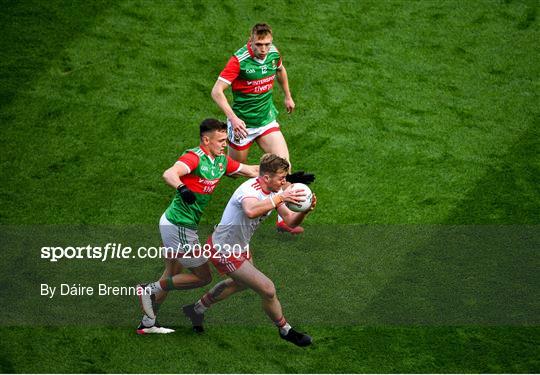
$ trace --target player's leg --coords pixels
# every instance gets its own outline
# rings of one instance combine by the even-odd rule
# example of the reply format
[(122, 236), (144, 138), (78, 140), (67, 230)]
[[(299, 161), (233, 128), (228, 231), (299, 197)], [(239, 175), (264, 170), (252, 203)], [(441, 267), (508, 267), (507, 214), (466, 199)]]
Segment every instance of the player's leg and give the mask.
[(262, 306), (268, 317), (272, 320), (279, 330), (280, 337), (299, 346), (306, 346), (311, 344), (312, 340), (310, 336), (299, 332), (293, 329), (283, 316), (282, 308), (276, 293), (274, 283), (263, 273), (259, 270), (250, 262), (244, 262), (240, 268), (228, 275), (236, 282), (246, 286), (257, 292), (260, 296), (262, 300)]
[(164, 272), (161, 279), (151, 284), (141, 287), (148, 291), (140, 297), (150, 298), (151, 309), (150, 312), (154, 313), (154, 318), (150, 317), (146, 310), (137, 331), (139, 333), (165, 333), (174, 332), (173, 330), (169, 330), (160, 326), (157, 322), (157, 316), (160, 306), (167, 296), (170, 290), (182, 290), (196, 288), (209, 284), (212, 279), (209, 267), (207, 262), (194, 268), (188, 268), (193, 273), (181, 273), (182, 267), (179, 261), (167, 259), (166, 262), (168, 266)]
[(237, 161), (241, 163), (245, 163), (247, 160), (249, 152), (249, 148), (247, 149), (241, 149), (243, 150), (236, 149), (229, 145), (228, 150), (228, 156)]
[(227, 123), (228, 151), (228, 156), (237, 161), (244, 163), (246, 162), (249, 154), (249, 149), (255, 138), (254, 130), (249, 128), (247, 129), (248, 135), (247, 137), (241, 139), (233, 132), (232, 125), (228, 119)]
[[(178, 260), (165, 259), (168, 265), (169, 265), (160, 280), (142, 287), (147, 291), (141, 298), (150, 298), (151, 307), (150, 311), (154, 313), (154, 318), (149, 317), (146, 312), (137, 331), (138, 333), (170, 333), (161, 331), (166, 329), (159, 326), (156, 318), (160, 307), (170, 290), (183, 290), (201, 287), (210, 283), (212, 279), (209, 267), (207, 262), (192, 268), (188, 268), (191, 273), (180, 273), (183, 267)], [(156, 331), (147, 332), (147, 330), (152, 327)], [(159, 327), (159, 332), (154, 327)], [(168, 272), (172, 268), (174, 272)], [(143, 307), (146, 305), (142, 303)]]
[(312, 342), (312, 338), (305, 334), (299, 332), (293, 329), (284, 317), (281, 305), (277, 296), (274, 284), (266, 275), (259, 270), (251, 263), (245, 262), (241, 267), (229, 275), (234, 280), (254, 290), (261, 296), (262, 302), (262, 306), (268, 317), (272, 320), (279, 330), (280, 337), (299, 346), (309, 346)]
[[(238, 292), (248, 289), (249, 287), (239, 281), (231, 278), (228, 278), (219, 282), (206, 293), (194, 304), (189, 306), (193, 306), (193, 310), (198, 314), (204, 314), (209, 307), (213, 304), (217, 302), (223, 301), (225, 299)], [(253, 265), (253, 259), (249, 257), (248, 261)]]
[[(155, 296), (156, 302), (160, 296), (166, 296), (166, 293), (172, 290), (183, 290), (192, 289), (204, 286), (210, 283), (212, 279), (210, 269), (207, 262), (201, 264), (189, 266), (183, 260), (172, 260), (172, 262), (181, 263), (184, 267), (188, 268), (191, 273), (187, 273), (165, 274), (157, 281), (146, 286), (150, 289), (150, 293)], [(171, 260), (165, 260), (169, 263)]]
[[(194, 332), (201, 333), (204, 331), (203, 324), (205, 312), (213, 303), (224, 300), (233, 294), (246, 289), (246, 286), (230, 278), (228, 278), (219, 282), (209, 291), (202, 296), (197, 302), (183, 307), (183, 314), (191, 321)], [(242, 263), (248, 261), (253, 262), (249, 253), (237, 258), (233, 257), (231, 262), (231, 258), (221, 258), (214, 253), (210, 258), (220, 273), (222, 275), (241, 266)]]
[(180, 267), (177, 263), (181, 262), (186, 250), (193, 249), (192, 244), (198, 244), (198, 238), (197, 231), (181, 226), (175, 225), (168, 221), (164, 213), (160, 219), (159, 227), (162, 240), (161, 254), (165, 260), (166, 270), (160, 279), (154, 282), (147, 284), (140, 284), (138, 287), (142, 290), (139, 294), (139, 299), (144, 312), (150, 319), (155, 319), (155, 311), (153, 311), (153, 302), (159, 293), (160, 302), (166, 298), (165, 292), (174, 289), (173, 280), (174, 277), (182, 275)]
[(265, 153), (271, 153), (286, 159), (290, 164), (288, 147), (284, 137), (279, 128), (272, 128), (273, 131), (269, 132), (258, 137), (256, 140), (257, 143)]
[[(140, 300), (144, 313), (140, 323), (137, 329), (137, 334), (160, 333), (172, 333), (174, 330), (162, 327), (157, 322), (157, 316), (160, 307), (168, 295), (168, 291), (163, 290), (158, 293), (150, 296), (150, 309), (144, 307), (149, 301), (142, 301), (146, 293), (144, 289), (148, 286), (144, 284), (139, 286), (140, 290), (139, 295)], [(182, 272), (182, 265), (175, 259), (171, 260), (169, 259), (165, 259), (165, 269), (161, 277), (161, 279), (165, 280)], [(152, 317), (145, 312), (148, 310), (154, 315)]]
[[(193, 330), (198, 333), (204, 332), (203, 324), (204, 318), (204, 314), (212, 305), (229, 297), (233, 294), (244, 290), (250, 287), (249, 285), (245, 284), (240, 280), (232, 276), (236, 271), (230, 273), (229, 270), (233, 269), (244, 268), (244, 264), (248, 264), (253, 268), (252, 259), (247, 260), (245, 258), (239, 261), (227, 262), (217, 263), (219, 262), (214, 262), (214, 264), (218, 263), (217, 267), (219, 272), (222, 274), (227, 273), (230, 277), (217, 283), (211, 290), (203, 295), (196, 303), (189, 305), (183, 306), (183, 313), (192, 323)], [(211, 260), (214, 261), (216, 257)], [(278, 315), (279, 311), (275, 313)]]
[[(266, 153), (271, 153), (284, 158), (289, 161), (290, 167), (290, 172), (292, 172), (292, 165), (290, 161), (288, 147), (285, 139), (278, 127), (276, 128), (271, 128), (271, 131), (258, 137), (256, 141), (261, 148)], [(300, 226), (293, 228), (287, 225), (279, 215), (278, 216), (276, 226), (278, 231), (283, 232), (288, 232), (292, 234), (299, 234), (305, 230)]]
[[(212, 278), (209, 266), (206, 258), (201, 256), (194, 258), (166, 259), (166, 263), (172, 267), (173, 264), (179, 264), (189, 269), (190, 273), (172, 272), (164, 272), (162, 278), (150, 284), (143, 286), (144, 292), (141, 296), (141, 302), (144, 310), (147, 315), (154, 319), (157, 314), (155, 310), (155, 302), (161, 304), (170, 290), (184, 290), (198, 288), (207, 285), (211, 282)], [(154, 316), (150, 315), (154, 312)]]
[[(198, 303), (204, 305), (204, 311), (213, 304), (225, 299), (234, 293), (247, 288), (252, 289), (260, 295), (263, 309), (267, 315), (279, 329), (279, 333), (282, 338), (299, 346), (306, 346), (311, 344), (311, 337), (307, 335), (295, 331), (284, 318), (280, 302), (277, 297), (275, 287), (272, 281), (263, 273), (254, 266), (252, 262), (245, 261), (234, 271), (228, 274), (230, 278), (215, 285), (211, 294), (206, 294)], [(188, 316), (192, 321), (195, 331), (198, 327), (202, 332), (202, 326), (203, 314), (195, 311), (195, 316)], [(193, 318), (200, 317), (200, 324), (197, 325)]]
[(231, 278), (229, 278), (219, 282), (207, 293), (197, 302), (198, 307), (197, 309), (199, 313), (205, 313), (205, 307), (207, 308), (213, 303), (225, 300), (227, 298), (236, 293), (247, 289), (247, 286), (243, 285), (236, 281)]
[[(150, 323), (156, 324), (156, 320), (157, 311), (165, 299), (169, 290), (182, 289), (189, 289), (203, 286), (211, 283), (211, 274), (207, 263), (207, 259), (194, 251), (195, 248), (200, 248), (197, 231), (189, 228), (174, 225), (168, 221), (163, 214), (160, 220), (160, 231), (163, 243), (162, 254), (165, 259), (165, 271), (160, 279), (150, 284), (142, 284), (138, 286), (140, 290), (139, 297), (145, 315), (142, 320), (140, 326), (147, 328)], [(182, 266), (190, 269), (191, 273), (182, 273)]]
[[(183, 269), (182, 265), (175, 259), (164, 259), (165, 269), (160, 279), (161, 280), (166, 280), (177, 275), (181, 273)], [(159, 306), (163, 303), (166, 298), (168, 294), (168, 290), (163, 290), (155, 294), (154, 299), (154, 306), (153, 306), (156, 316), (159, 309)]]
[(229, 274), (232, 279), (239, 284), (250, 288), (260, 295), (263, 309), (271, 320), (275, 322), (281, 319), (283, 316), (281, 305), (277, 297), (275, 287), (272, 281), (263, 273), (259, 270), (250, 262), (244, 262), (240, 268)]
[(227, 298), (233, 294), (241, 291), (247, 289), (247, 287), (236, 282), (233, 279), (229, 278), (219, 282), (200, 298), (196, 303), (184, 306), (182, 309), (185, 316), (191, 321), (193, 330), (198, 333), (202, 333), (204, 330), (203, 326), (204, 318), (204, 314), (211, 305)]

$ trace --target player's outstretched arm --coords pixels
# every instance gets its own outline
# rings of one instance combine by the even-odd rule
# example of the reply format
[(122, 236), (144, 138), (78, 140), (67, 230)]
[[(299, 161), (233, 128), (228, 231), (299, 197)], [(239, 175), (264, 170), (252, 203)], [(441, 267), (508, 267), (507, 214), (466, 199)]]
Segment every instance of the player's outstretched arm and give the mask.
[(224, 113), (231, 122), (233, 129), (241, 138), (245, 138), (247, 136), (247, 132), (245, 123), (235, 114), (230, 105), (225, 94), (225, 91), (230, 85), (223, 81), (218, 79), (212, 89), (211, 94), (212, 98)]
[(241, 163), (241, 166), (239, 170), (233, 175), (238, 176), (239, 176), (251, 178), (259, 176), (259, 165), (249, 165)]

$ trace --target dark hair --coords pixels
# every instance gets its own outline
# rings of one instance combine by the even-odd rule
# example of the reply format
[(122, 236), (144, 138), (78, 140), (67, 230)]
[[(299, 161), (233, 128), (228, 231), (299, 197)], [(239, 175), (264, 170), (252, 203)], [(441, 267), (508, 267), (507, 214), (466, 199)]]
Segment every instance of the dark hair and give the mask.
[(209, 118), (202, 121), (200, 125), (200, 137), (201, 137), (206, 134), (215, 131), (227, 131), (227, 124), (216, 119)]
[(272, 30), (270, 26), (268, 24), (264, 23), (259, 23), (254, 26), (253, 27), (251, 31), (251, 37), (264, 37), (269, 34), (270, 35), (272, 35)]
[(285, 159), (278, 156), (274, 154), (267, 153), (262, 156), (260, 160), (260, 176), (267, 174), (273, 175), (281, 171), (288, 172), (290, 166), (289, 162)]

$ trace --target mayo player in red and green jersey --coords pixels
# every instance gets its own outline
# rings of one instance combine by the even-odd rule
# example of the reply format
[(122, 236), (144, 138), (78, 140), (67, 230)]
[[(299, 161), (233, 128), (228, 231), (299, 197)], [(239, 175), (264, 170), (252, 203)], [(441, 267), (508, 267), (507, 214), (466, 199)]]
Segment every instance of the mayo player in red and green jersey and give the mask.
[[(238, 161), (243, 162), (247, 160), (249, 149), (253, 142), (257, 142), (265, 153), (271, 153), (284, 158), (289, 161), (289, 153), (287, 144), (280, 130), (277, 120), (278, 112), (274, 104), (272, 95), (274, 83), (276, 79), (283, 90), (285, 98), (283, 102), (288, 113), (292, 113), (296, 107), (289, 88), (288, 77), (279, 52), (273, 44), (272, 30), (269, 25), (263, 23), (254, 25), (248, 43), (234, 53), (219, 76), (212, 90), (211, 96), (228, 118), (229, 156)], [(288, 176), (287, 181), (292, 183), (297, 182), (308, 184), (314, 180), (314, 176), (298, 172)], [(302, 227), (292, 228), (286, 225), (283, 221), (278, 220), (278, 229), (296, 234), (303, 232)], [(230, 86), (232, 88), (233, 98), (233, 103), (231, 108), (224, 91)]]
[[(170, 333), (174, 330), (161, 327), (156, 322), (156, 317), (159, 306), (166, 298), (168, 291), (178, 289), (190, 289), (204, 286), (211, 282), (212, 277), (204, 253), (201, 253), (197, 229), (201, 217), (220, 179), (225, 175), (253, 177), (258, 175), (259, 167), (241, 164), (223, 153), (227, 142), (227, 125), (219, 120), (207, 119), (200, 124), (200, 145), (183, 153), (173, 166), (166, 170), (163, 175), (165, 182), (176, 190), (175, 197), (160, 219), (160, 231), (163, 245), (162, 254), (165, 260), (165, 269), (161, 278), (154, 283), (138, 285), (138, 292), (144, 315), (137, 330), (138, 334), (155, 333)], [(188, 268), (192, 273), (182, 273), (182, 267)]]

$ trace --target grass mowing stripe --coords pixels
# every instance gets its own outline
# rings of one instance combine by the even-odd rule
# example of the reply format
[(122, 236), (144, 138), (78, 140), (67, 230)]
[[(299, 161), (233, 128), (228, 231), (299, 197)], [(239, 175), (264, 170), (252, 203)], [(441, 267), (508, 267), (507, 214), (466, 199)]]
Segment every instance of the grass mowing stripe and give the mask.
[[(239, 326), (235, 327), (217, 327), (200, 336), (191, 333), (187, 327), (177, 327), (177, 334), (137, 338), (134, 332), (110, 327), (78, 329), (70, 328), (1, 328), (3, 339), (0, 361), (3, 371), (22, 372), (124, 373), (147, 372), (202, 373), (206, 372), (257, 373), (386, 373), (405, 372), (436, 373), (445, 372), (500, 373), (537, 373), (540, 365), (536, 355), (536, 345), (540, 332), (538, 328), (408, 327), (304, 327), (319, 338), (312, 347), (305, 349), (294, 348), (281, 340), (273, 327)], [(22, 347), (21, 342), (31, 335), (33, 339)]]
[[(261, 227), (251, 245), (251, 251), (258, 267), (273, 280), (286, 316), (293, 324), (352, 325), (408, 324), (431, 325), (538, 325), (539, 295), (540, 286), (534, 272), (539, 265), (536, 253), (540, 240), (536, 227), (508, 226), (310, 226), (301, 239), (290, 239), (277, 233), (272, 226)], [(4, 325), (40, 324), (53, 326), (74, 324), (105, 325), (128, 327), (135, 324), (138, 315), (136, 295), (103, 293), (104, 287), (131, 287), (139, 283), (154, 281), (162, 271), (162, 261), (137, 256), (139, 247), (150, 248), (160, 242), (154, 226), (112, 227), (55, 227), (1, 228), (0, 253), (6, 254), (0, 270), (0, 283), (18, 285), (0, 292), (4, 304), (0, 308)], [(246, 291), (217, 306), (207, 314), (208, 325), (233, 324), (240, 321), (246, 324), (271, 324), (260, 309), (260, 302), (254, 292)], [(44, 246), (102, 246), (115, 242), (125, 248), (129, 245), (133, 250), (127, 259), (60, 259), (56, 262), (34, 256), (24, 256), (26, 249), (40, 249)], [(174, 324), (179, 320), (179, 306), (197, 301), (207, 288), (187, 291), (172, 291), (160, 312), (160, 320), (163, 325)], [(73, 296), (64, 290), (73, 284), (93, 287), (93, 294)], [(44, 284), (57, 289), (53, 299), (41, 293)], [(77, 303), (78, 313), (73, 315), (72, 304)], [(35, 292), (21, 295), (21, 289)], [(221, 279), (215, 274), (214, 283)], [(22, 274), (13, 270), (24, 269)]]
[[(511, 139), (535, 114), (523, 110), (531, 99), (523, 95), (534, 87), (525, 80), (527, 74), (536, 72), (534, 66), (527, 68), (531, 56), (518, 52), (514, 57), (524, 63), (510, 66), (505, 75), (495, 75), (495, 80), (486, 73), (481, 53), (491, 53), (496, 46), (489, 34), (481, 34), (481, 38), (490, 48), (479, 49), (470, 64), (443, 65), (448, 74), (426, 76), (425, 68), (410, 72), (419, 57), (424, 57), (437, 67), (439, 63), (431, 50), (422, 50), (399, 65), (395, 59), (408, 51), (380, 30), (373, 32), (373, 38), (387, 47), (371, 57), (375, 66), (390, 73), (382, 82), (377, 75), (363, 75), (364, 85), (382, 86), (386, 90), (360, 90), (360, 95), (342, 85), (323, 85), (322, 90), (334, 90), (320, 99), (316, 90), (297, 90), (298, 94), (315, 93), (298, 100), (306, 108), (322, 108), (309, 127), (315, 140), (305, 139), (305, 123), (310, 124), (311, 117), (300, 111), (292, 117), (283, 116), (284, 131), (291, 144), (293, 160), (296, 165), (317, 171), (320, 177), (316, 188), (321, 200), (321, 211), (312, 219), (330, 223), (337, 217), (343, 222), (392, 223), (444, 222), (450, 210), (464, 197), (463, 193), (506, 148)], [(118, 116), (105, 119), (100, 136), (101, 147), (131, 155), (134, 148), (142, 149), (129, 134), (136, 134), (143, 139), (175, 138), (179, 131), (187, 138), (196, 133), (193, 125), (210, 112), (217, 113), (207, 94), (214, 78), (205, 71), (186, 71), (184, 60), (198, 51), (195, 45), (171, 49), (170, 43), (162, 37), (162, 29), (144, 32), (144, 37), (156, 43), (151, 50), (149, 41), (137, 52), (129, 45), (142, 30), (143, 20), (114, 8), (98, 28), (128, 26), (133, 34), (106, 44), (100, 36), (107, 28), (83, 36), (65, 52), (74, 66), (110, 55), (120, 60), (103, 66), (97, 65), (68, 76), (60, 75), (64, 58), (53, 61), (51, 71), (40, 79), (36, 89), (43, 98), (59, 98), (66, 95), (83, 99), (79, 102), (107, 106), (112, 102), (119, 107)], [(71, 110), (60, 105), (51, 112), (46, 110), (48, 101), (44, 99), (42, 111), (34, 111), (34, 117), (26, 120), (28, 125), (41, 120), (70, 128), (75, 125), (63, 114)], [(83, 212), (84, 220), (130, 222), (134, 211), (124, 216), (118, 211), (101, 215), (95, 211), (107, 209), (95, 207), (90, 212)], [(183, 120), (179, 126), (170, 121), (155, 123), (154, 117), (137, 120), (138, 108), (157, 113), (174, 111)], [(322, 60), (317, 69), (323, 77), (311, 77), (311, 82), (332, 82), (335, 66)], [(496, 52), (509, 59), (509, 43), (526, 43), (530, 34), (506, 33), (506, 47)], [(306, 63), (292, 52), (289, 67), (298, 69), (297, 80), (305, 83)], [(327, 154), (350, 149), (350, 157), (340, 161), (332, 168), (327, 168)], [(78, 111), (90, 124), (102, 122), (101, 116), (91, 119), (96, 113), (82, 109)], [(203, 220), (216, 221), (222, 206), (212, 206)], [(364, 66), (362, 62), (343, 66), (346, 77)], [(325, 113), (325, 108), (332, 106), (332, 99), (343, 105), (335, 105), (339, 121)], [(143, 82), (152, 82), (157, 91), (169, 86), (167, 96), (144, 88)], [(420, 84), (407, 97), (401, 94), (412, 79)], [(150, 62), (158, 56), (169, 65), (156, 67)], [(153, 167), (146, 171), (134, 170), (142, 179), (157, 169)], [(57, 220), (64, 216), (52, 210), (45, 220)], [(476, 117), (456, 115), (454, 110), (462, 111), (464, 107)], [(155, 215), (140, 216), (139, 222), (153, 222)], [(182, 33), (171, 24), (163, 27), (178, 36)], [(444, 21), (454, 28), (461, 26), (453, 17)], [(45, 146), (31, 143), (27, 146), (38, 152)], [(506, 86), (505, 82), (523, 82), (523, 87)], [(455, 80), (455, 73), (460, 78), (449, 87), (442, 79)], [(28, 103), (20, 103), (11, 113), (20, 112)], [(480, 67), (484, 80), (473, 79)], [(356, 203), (354, 210), (343, 210), (351, 201)], [(352, 110), (367, 105), (368, 111), (358, 113)], [(347, 186), (334, 197), (335, 186)], [(57, 185), (57, 179), (52, 178), (43, 185)], [(507, 90), (518, 90), (510, 99), (506, 94)], [(191, 79), (183, 83), (179, 78), (187, 74)], [(323, 45), (321, 53), (323, 57), (330, 51)], [(151, 161), (154, 156), (149, 151), (144, 157)], [(410, 29), (409, 41), (414, 41), (415, 34)], [(494, 103), (502, 108), (490, 113)], [(52, 140), (63, 135), (46, 134)], [(440, 38), (450, 37), (440, 29)], [(183, 99), (189, 94), (192, 100), (188, 103)], [(78, 129), (90, 126), (79, 122)], [(351, 145), (350, 131), (356, 137)], [(493, 28), (496, 36), (504, 33)], [(202, 61), (203, 66), (216, 64)], [(480, 41), (470, 40), (476, 47)], [(208, 110), (193, 110), (194, 106)], [(316, 147), (321, 141), (326, 147)], [(502, 31), (510, 26), (505, 22)], [(338, 177), (334, 170), (342, 171)], [(398, 183), (387, 183), (395, 179)]]
[[(246, 2), (210, 2), (152, 3), (129, 1), (113, 4), (53, 3), (46, 8), (36, 2), (7, 3), (2, 14), (1, 97), (2, 170), (0, 223), (155, 223), (173, 195), (158, 177), (183, 149), (197, 139), (196, 125), (203, 117), (222, 116), (209, 97), (209, 89), (229, 55), (245, 41), (249, 27), (263, 16), (274, 26), (277, 47), (283, 54), (297, 106), (296, 114), (279, 117), (295, 167), (317, 172), (318, 180), (314, 187), (321, 203), (311, 223), (456, 223), (538, 224), (537, 135), (539, 66), (537, 5), (535, 1), (497, 3), (452, 1), (437, 3), (409, 2), (274, 2), (271, 6)], [(240, 372), (380, 372), (538, 372), (536, 327), (389, 328), (331, 327), (307, 326), (322, 344), (311, 351), (297, 351), (278, 340), (272, 327), (214, 328), (199, 347), (191, 336), (135, 338), (131, 330), (100, 328), (2, 328), (4, 341), (0, 364), (5, 371), (130, 372), (223, 371), (223, 361), (240, 351), (245, 361), (235, 360), (230, 369)], [(438, 289), (453, 269), (474, 278), (487, 273), (458, 265), (485, 254), (446, 254), (422, 247), (427, 253), (408, 253), (371, 282), (388, 287), (377, 291), (369, 302), (375, 318), (390, 316), (378, 314), (401, 281), (412, 284), (411, 299), (439, 303), (450, 292)], [(238, 181), (224, 181), (203, 222), (213, 225)], [(476, 259), (492, 274), (508, 275), (499, 259), (518, 265), (526, 258), (513, 259), (510, 253), (498, 259)], [(275, 259), (289, 259), (288, 241), (261, 256), (261, 266), (273, 271)], [(320, 259), (310, 264), (300, 259), (298, 265), (309, 271), (306, 278), (333, 270)], [(372, 252), (366, 265), (375, 273), (392, 254), (387, 252), (378, 257)], [(161, 263), (147, 263), (136, 277), (157, 276)], [(294, 296), (293, 280), (297, 275), (284, 276), (286, 296)], [(174, 300), (164, 305), (164, 315), (176, 319)], [(248, 294), (235, 303), (256, 307), (256, 300)], [(366, 280), (355, 278), (352, 283), (343, 278), (343, 292)], [(338, 270), (355, 275), (354, 263)], [(431, 281), (420, 278), (432, 270), (438, 273)], [(535, 286), (525, 273), (519, 283)], [(321, 295), (336, 296), (335, 290), (321, 289)], [(332, 314), (321, 304), (318, 317)], [(222, 311), (234, 314), (235, 302)], [(283, 96), (275, 90), (280, 110)], [(25, 253), (4, 253), (13, 259)], [(179, 346), (169, 346), (170, 340), (178, 340)], [(259, 150), (249, 158), (255, 162)], [(142, 366), (139, 358), (150, 358)], [(46, 357), (42, 348), (51, 348)]]

